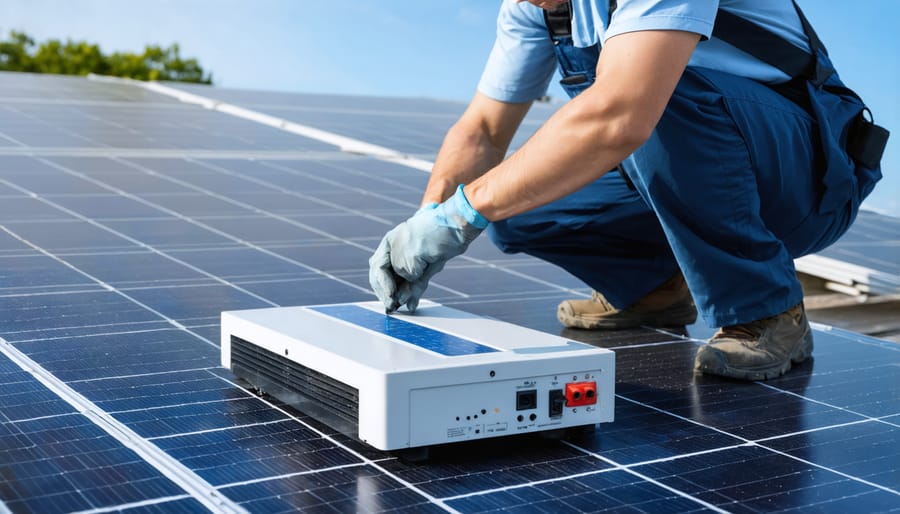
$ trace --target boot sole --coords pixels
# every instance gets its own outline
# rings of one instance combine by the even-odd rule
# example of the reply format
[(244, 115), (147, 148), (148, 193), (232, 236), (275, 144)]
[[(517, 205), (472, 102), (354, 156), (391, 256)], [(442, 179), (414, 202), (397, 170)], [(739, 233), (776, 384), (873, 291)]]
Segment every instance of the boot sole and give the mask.
[(812, 355), (813, 347), (813, 339), (811, 330), (808, 326), (802, 337), (802, 341), (794, 351), (790, 358), (781, 363), (764, 368), (754, 369), (750, 369), (734, 368), (724, 364), (721, 369), (698, 369), (704, 373), (717, 375), (749, 381), (763, 381), (780, 377), (786, 373), (792, 366), (792, 364), (799, 364), (805, 361)]

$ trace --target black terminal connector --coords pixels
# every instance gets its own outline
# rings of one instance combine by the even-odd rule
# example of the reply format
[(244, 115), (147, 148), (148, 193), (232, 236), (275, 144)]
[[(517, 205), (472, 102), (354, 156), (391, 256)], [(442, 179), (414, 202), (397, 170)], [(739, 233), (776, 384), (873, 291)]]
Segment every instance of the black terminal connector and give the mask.
[(516, 410), (518, 411), (531, 409), (535, 409), (537, 406), (537, 390), (526, 390), (524, 391), (517, 391), (516, 396)]
[(566, 400), (564, 392), (562, 389), (549, 390), (549, 409), (548, 411), (549, 417), (553, 418), (562, 416)]

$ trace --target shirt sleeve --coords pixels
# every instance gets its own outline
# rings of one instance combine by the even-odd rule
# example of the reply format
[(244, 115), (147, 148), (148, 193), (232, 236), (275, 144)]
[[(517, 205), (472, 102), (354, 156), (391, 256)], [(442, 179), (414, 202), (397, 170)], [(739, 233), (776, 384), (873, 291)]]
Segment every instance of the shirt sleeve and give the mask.
[(582, 47), (592, 46), (605, 41), (609, 38), (624, 33), (647, 30), (678, 30), (697, 33), (704, 39), (708, 39), (712, 31), (720, 0), (619, 0), (617, 8), (609, 20), (609, 0), (573, 0), (573, 39), (575, 46)]
[(556, 60), (553, 46), (543, 19), (542, 10), (526, 2), (519, 3), (514, 0), (505, 0), (501, 7), (497, 23), (497, 33), (494, 45), (478, 85), (479, 92), (498, 101), (516, 103), (532, 101), (544, 95), (555, 70)]
[(647, 30), (676, 30), (690, 32), (698, 34), (704, 39), (708, 39), (712, 32), (719, 2), (714, 0), (622, 0), (613, 15), (608, 28), (603, 38), (605, 40), (616, 35), (631, 32)]

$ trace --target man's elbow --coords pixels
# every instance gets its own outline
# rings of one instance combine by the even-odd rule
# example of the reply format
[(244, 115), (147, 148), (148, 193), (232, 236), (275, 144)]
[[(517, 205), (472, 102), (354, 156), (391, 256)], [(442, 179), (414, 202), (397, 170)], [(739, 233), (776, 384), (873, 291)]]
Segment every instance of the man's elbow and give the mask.
[(655, 128), (656, 120), (648, 120), (646, 116), (639, 114), (625, 112), (597, 115), (595, 127), (599, 133), (595, 136), (606, 144), (603, 146), (623, 155), (623, 158), (636, 150), (650, 138)]
[(618, 148), (627, 154), (629, 154), (636, 150), (648, 140), (651, 136), (655, 127), (655, 121), (651, 122), (641, 116), (621, 116), (610, 123), (610, 136), (611, 146)]
[[(650, 138), (659, 118), (637, 106), (612, 98), (602, 93), (593, 97), (593, 101), (581, 102), (570, 111), (576, 120), (576, 124), (587, 129), (583, 135), (596, 142), (601, 142), (602, 146), (620, 153), (629, 154), (638, 148)], [(582, 94), (588, 101), (587, 92)]]
[(445, 136), (444, 141), (444, 146), (461, 149), (465, 148), (472, 152), (488, 155), (495, 159), (499, 156), (501, 161), (506, 151), (506, 147), (496, 141), (483, 124), (475, 123), (465, 120), (461, 120), (451, 127)]

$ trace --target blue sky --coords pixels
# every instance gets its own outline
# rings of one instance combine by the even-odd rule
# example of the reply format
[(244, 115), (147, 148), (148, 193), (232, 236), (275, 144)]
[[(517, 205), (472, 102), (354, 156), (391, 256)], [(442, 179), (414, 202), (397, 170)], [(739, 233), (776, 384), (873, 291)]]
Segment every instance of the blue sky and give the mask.
[[(470, 98), (493, 40), (495, 16), (500, 0), (346, 0), (327, 2), (292, 0), (159, 0), (155, 1), (103, 0), (5, 0), (0, 3), (0, 31), (6, 36), (10, 29), (24, 30), (38, 40), (70, 38), (98, 43), (105, 52), (141, 50), (145, 45), (179, 43), (185, 56), (195, 57), (211, 72), (217, 86), (302, 92), (442, 98), (465, 101)], [(844, 80), (864, 97), (879, 122), (893, 133), (883, 165), (886, 176), (865, 205), (900, 216), (900, 206), (900, 40), (895, 22), (900, 18), (900, 0), (867, 0), (857, 3), (835, 0), (798, 0), (823, 39)], [(555, 85), (549, 93), (560, 98), (563, 94)]]

